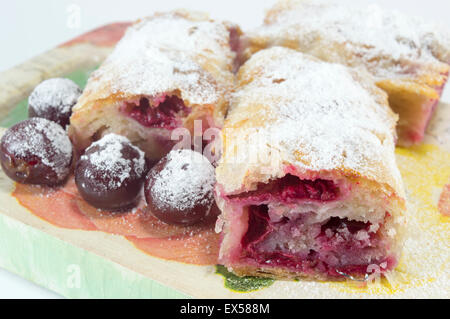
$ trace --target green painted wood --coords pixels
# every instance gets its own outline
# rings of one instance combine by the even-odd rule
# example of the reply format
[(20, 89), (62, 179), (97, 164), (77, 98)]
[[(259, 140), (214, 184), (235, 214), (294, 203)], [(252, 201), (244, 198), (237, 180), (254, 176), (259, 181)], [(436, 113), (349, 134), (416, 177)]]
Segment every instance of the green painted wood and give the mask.
[(170, 288), (108, 260), (49, 235), (37, 229), (24, 224), (0, 213), (0, 266), (27, 279), (52, 290), (66, 297), (75, 298), (187, 298), (188, 296), (174, 289)]

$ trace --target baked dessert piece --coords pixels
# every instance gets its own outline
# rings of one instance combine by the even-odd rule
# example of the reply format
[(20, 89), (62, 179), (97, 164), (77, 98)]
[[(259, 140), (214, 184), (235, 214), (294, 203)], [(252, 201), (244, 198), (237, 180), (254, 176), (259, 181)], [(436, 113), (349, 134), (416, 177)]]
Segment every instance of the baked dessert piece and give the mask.
[(216, 200), (222, 212), (215, 229), (223, 234), (219, 259), (227, 268), (239, 275), (252, 275), (282, 278), (312, 277), (320, 279), (341, 278), (345, 275), (362, 276), (376, 269), (382, 272), (393, 269), (398, 262), (405, 204), (402, 181), (394, 156), (394, 143), (396, 116), (389, 108), (386, 94), (374, 85), (368, 73), (351, 69), (341, 65), (327, 63), (287, 48), (275, 47), (257, 52), (241, 68), (238, 74), (238, 86), (230, 102), (230, 111), (222, 131), (223, 153), (216, 170)]
[(235, 25), (210, 20), (205, 14), (183, 11), (175, 11), (167, 13), (158, 13), (152, 16), (138, 21), (127, 30), (126, 34), (100, 68), (92, 74), (82, 95), (73, 110), (69, 132), (77, 150), (83, 150), (93, 142), (109, 132), (126, 136), (130, 141), (144, 151), (150, 160), (158, 160), (170, 150), (173, 144), (170, 138), (175, 128), (184, 127), (192, 131), (196, 119), (203, 121), (203, 131), (210, 127), (221, 127), (227, 107), (226, 95), (234, 83), (233, 69), (237, 54), (240, 31)]
[(427, 23), (417, 18), (406, 17), (396, 12), (384, 12), (377, 6), (359, 7), (347, 4), (343, 1), (335, 2), (328, 0), (281, 0), (268, 12), (263, 26), (249, 34), (249, 44), (246, 55), (271, 46), (286, 46), (315, 56), (325, 61), (345, 64), (354, 67), (364, 67), (376, 77), (377, 85), (388, 93), (390, 106), (399, 116), (397, 130), (399, 138), (398, 144), (405, 146), (420, 142), (423, 138), (425, 129), (438, 102), (448, 77), (450, 58), (450, 34), (441, 27)]

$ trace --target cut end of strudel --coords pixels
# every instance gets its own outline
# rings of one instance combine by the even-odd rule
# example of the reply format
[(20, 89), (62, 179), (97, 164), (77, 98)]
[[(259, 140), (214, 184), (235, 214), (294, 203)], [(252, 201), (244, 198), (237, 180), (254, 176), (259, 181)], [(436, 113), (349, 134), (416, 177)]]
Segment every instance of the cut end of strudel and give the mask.
[(368, 73), (352, 70), (341, 65), (327, 63), (287, 48), (276, 47), (255, 53), (241, 68), (238, 78), (238, 87), (231, 100), (230, 111), (222, 132), (223, 154), (216, 171), (216, 200), (222, 212), (215, 228), (222, 233), (219, 261), (236, 274), (286, 278), (344, 279), (348, 276), (360, 277), (374, 272), (383, 273), (393, 269), (399, 260), (405, 202), (402, 181), (394, 156), (395, 125), (397, 117), (388, 106), (386, 94), (374, 85)]
[(418, 18), (407, 17), (397, 12), (383, 12), (376, 4), (365, 7), (346, 4), (345, 1), (319, 0), (281, 0), (268, 12), (263, 26), (249, 34), (249, 44), (246, 54), (248, 55), (261, 49), (273, 46), (284, 46), (310, 54), (329, 62), (340, 63), (354, 67), (363, 67), (375, 76), (378, 86), (388, 93), (390, 106), (399, 116), (397, 130), (399, 139), (398, 144), (406, 146), (420, 142), (423, 138), (428, 123), (439, 100), (448, 77), (450, 60), (450, 33), (442, 27), (425, 22)]
[(83, 94), (74, 108), (69, 133), (77, 150), (82, 151), (94, 141), (111, 132), (126, 136), (136, 145), (146, 152), (147, 158), (157, 160), (167, 153), (178, 140), (174, 141), (171, 137), (175, 129), (185, 127), (193, 134), (195, 120), (202, 120), (201, 130), (205, 131), (209, 127), (221, 127), (227, 107), (226, 95), (234, 84), (233, 72), (238, 62), (240, 49), (240, 31), (238, 27), (229, 23), (215, 22), (211, 20), (205, 14), (180, 10), (167, 13), (160, 13), (138, 21), (129, 28), (110, 56), (90, 78)]

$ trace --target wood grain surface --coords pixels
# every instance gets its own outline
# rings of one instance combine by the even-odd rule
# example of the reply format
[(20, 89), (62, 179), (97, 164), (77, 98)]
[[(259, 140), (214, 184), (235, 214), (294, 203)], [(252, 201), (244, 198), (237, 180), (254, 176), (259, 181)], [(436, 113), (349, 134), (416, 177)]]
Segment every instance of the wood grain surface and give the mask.
[[(410, 218), (419, 224), (423, 221), (432, 243), (444, 240), (444, 246), (435, 251), (442, 256), (439, 260), (427, 257), (433, 255), (426, 247), (418, 249), (418, 254), (431, 264), (443, 263), (442, 271), (421, 277), (421, 265), (417, 266), (418, 272), (410, 271), (413, 260), (407, 259), (398, 272), (412, 277), (396, 284), (382, 283), (368, 287), (357, 287), (351, 283), (289, 282), (277, 281), (270, 287), (245, 294), (232, 291), (225, 287), (223, 277), (216, 274), (214, 267), (189, 265), (155, 258), (138, 250), (128, 241), (121, 237), (98, 231), (69, 230), (54, 226), (30, 213), (10, 195), (15, 185), (0, 170), (0, 266), (5, 268), (69, 297), (181, 297), (222, 298), (316, 298), (326, 297), (337, 298), (433, 297), (448, 298), (450, 290), (448, 241), (449, 227), (448, 218), (436, 216), (439, 193), (450, 178), (450, 132), (450, 104), (441, 103), (430, 124), (425, 141), (426, 147), (413, 149), (399, 149), (397, 155), (406, 184), (409, 196), (417, 212), (411, 212)], [(24, 100), (35, 86), (43, 80), (51, 77), (64, 76), (77, 70), (93, 68), (102, 62), (122, 35), (129, 23), (119, 23), (103, 27), (79, 37), (0, 74), (0, 119), (4, 118), (19, 102)], [(67, 284), (67, 265), (79, 265), (83, 277), (83, 285), (75, 289)], [(427, 180), (427, 171), (434, 176), (433, 184)], [(426, 186), (415, 188), (418, 180)], [(422, 179), (416, 179), (415, 173), (424, 175)], [(423, 215), (416, 219), (414, 214)], [(436, 189), (437, 196), (430, 189)]]

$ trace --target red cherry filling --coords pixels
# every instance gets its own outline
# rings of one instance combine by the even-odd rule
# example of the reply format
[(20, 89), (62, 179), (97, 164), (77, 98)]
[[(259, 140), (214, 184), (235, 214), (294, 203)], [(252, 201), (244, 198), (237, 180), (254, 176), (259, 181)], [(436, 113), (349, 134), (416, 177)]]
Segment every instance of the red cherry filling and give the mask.
[(336, 199), (339, 195), (339, 189), (333, 181), (320, 179), (313, 180), (303, 180), (296, 176), (288, 174), (287, 175), (268, 184), (260, 184), (257, 190), (229, 197), (234, 200), (243, 199), (251, 202), (256, 201), (258, 202), (270, 200), (278, 200), (282, 202), (292, 202), (299, 199), (307, 199), (323, 201), (331, 201)]
[(236, 27), (232, 26), (234, 27), (229, 28), (229, 44), (231, 49), (235, 54), (236, 55), (233, 62), (233, 72), (237, 72), (239, 68), (244, 61), (242, 61), (243, 59), (242, 55), (244, 47), (242, 44), (241, 38), (241, 34), (240, 30)]
[(145, 127), (175, 129), (181, 125), (180, 116), (184, 116), (190, 112), (190, 108), (187, 108), (182, 100), (176, 96), (166, 96), (163, 101), (156, 106), (150, 106), (149, 100), (146, 98), (141, 98), (138, 105), (132, 104), (127, 104), (123, 111), (129, 116)]
[(21, 122), (8, 129), (1, 139), (0, 146), (0, 159), (3, 170), (9, 177), (15, 181), (26, 184), (57, 185), (65, 181), (70, 172), (72, 157), (72, 146), (66, 133), (61, 126), (51, 121), (41, 118), (33, 118)]
[(173, 150), (148, 172), (144, 189), (145, 197), (150, 211), (159, 219), (167, 224), (186, 225), (193, 225), (205, 219), (210, 213), (214, 202), (213, 191), (215, 180), (214, 169), (210, 162), (200, 153), (185, 149), (181, 150)]
[(97, 208), (113, 211), (118, 211), (130, 208), (137, 204), (140, 192), (142, 188), (143, 178), (145, 174), (146, 164), (143, 152), (131, 144), (127, 138), (114, 134), (108, 134), (87, 148), (85, 154), (81, 157), (76, 166), (75, 173), (75, 181), (80, 194), (88, 203)]
[[(346, 218), (332, 217), (322, 224), (305, 224), (301, 216), (292, 220), (285, 218), (277, 222), (271, 221), (268, 212), (268, 205), (251, 205), (249, 209), (249, 228), (241, 240), (242, 248), (242, 258), (251, 260), (265, 266), (276, 266), (312, 274), (318, 272), (333, 277), (338, 277), (342, 276), (339, 272), (356, 275), (365, 275), (369, 264), (380, 264), (387, 260), (387, 270), (396, 262), (388, 257), (381, 257), (368, 258), (372, 252), (380, 246), (380, 241), (378, 233), (368, 233), (371, 224), (367, 222), (353, 221)], [(301, 252), (295, 250), (293, 244), (287, 240), (294, 237), (303, 239), (309, 237), (307, 243), (314, 241), (313, 249)]]
[(321, 234), (322, 236), (326, 234), (327, 230), (331, 230), (332, 233), (336, 233), (339, 229), (347, 228), (350, 233), (353, 234), (357, 233), (360, 230), (368, 230), (370, 226), (370, 222), (366, 222), (351, 220), (346, 219), (348, 218), (331, 217), (326, 224), (322, 225), (321, 228)]

